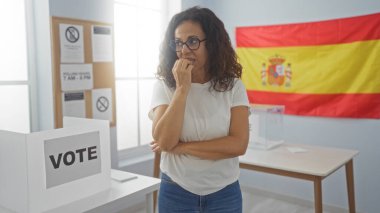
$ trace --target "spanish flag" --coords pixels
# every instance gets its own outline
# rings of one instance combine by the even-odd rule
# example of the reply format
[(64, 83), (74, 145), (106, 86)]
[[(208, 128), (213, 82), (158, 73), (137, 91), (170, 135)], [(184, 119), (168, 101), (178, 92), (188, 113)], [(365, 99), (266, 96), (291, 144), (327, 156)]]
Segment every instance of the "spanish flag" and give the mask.
[(237, 53), (243, 68), (243, 74), (242, 79), (247, 89), (248, 96), (251, 103), (281, 105), (285, 105), (285, 114), (315, 116), (362, 118), (380, 118), (380, 13), (368, 15), (316, 22), (263, 26), (241, 27), (236, 28), (236, 35)]

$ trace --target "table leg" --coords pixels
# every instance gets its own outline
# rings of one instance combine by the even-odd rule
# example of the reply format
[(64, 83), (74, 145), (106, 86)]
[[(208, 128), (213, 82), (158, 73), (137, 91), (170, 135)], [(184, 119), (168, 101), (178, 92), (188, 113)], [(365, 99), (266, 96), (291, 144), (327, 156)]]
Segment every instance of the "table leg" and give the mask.
[(323, 206), (322, 205), (322, 178), (320, 177), (315, 177), (314, 182), (314, 199), (315, 213), (322, 213)]
[(354, 185), (353, 166), (353, 160), (351, 160), (345, 164), (346, 173), (347, 189), (348, 196), (349, 210), (350, 213), (354, 213), (356, 212), (355, 207), (355, 198)]
[(148, 213), (152, 213), (154, 212), (153, 197), (153, 193), (150, 193), (146, 195), (146, 212)]
[[(155, 152), (154, 161), (153, 177), (158, 178), (160, 177), (160, 165), (161, 153), (157, 152)], [(155, 213), (156, 211), (155, 207), (157, 206), (157, 197), (158, 192), (156, 190), (153, 195), (153, 200), (154, 200), (153, 202), (154, 210), (153, 212)]]

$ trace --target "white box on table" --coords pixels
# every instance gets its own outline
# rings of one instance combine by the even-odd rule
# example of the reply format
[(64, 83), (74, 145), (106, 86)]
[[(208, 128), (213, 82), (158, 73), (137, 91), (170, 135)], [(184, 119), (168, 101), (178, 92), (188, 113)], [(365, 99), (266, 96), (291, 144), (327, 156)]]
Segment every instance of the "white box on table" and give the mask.
[(248, 147), (258, 149), (270, 149), (284, 142), (283, 133), (284, 129), (283, 124), (283, 114), (286, 107), (279, 105), (268, 105), (252, 104), (250, 109), (249, 122), (250, 130), (249, 143)]

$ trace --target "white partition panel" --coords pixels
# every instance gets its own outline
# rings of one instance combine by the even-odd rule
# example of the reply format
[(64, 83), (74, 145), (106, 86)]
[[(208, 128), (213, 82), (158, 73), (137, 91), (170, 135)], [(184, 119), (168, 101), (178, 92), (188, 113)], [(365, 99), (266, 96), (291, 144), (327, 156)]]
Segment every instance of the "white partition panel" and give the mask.
[(58, 207), (89, 196), (99, 192), (110, 188), (110, 142), (109, 121), (99, 120), (75, 118), (65, 118), (64, 128), (28, 134), (15, 133), (4, 131), (0, 131), (0, 169), (1, 173), (0, 180), (0, 205), (17, 212), (26, 212), (30, 213), (47, 212)]
[(27, 181), (26, 138), (25, 134), (17, 133), (8, 131), (4, 131), (0, 130), (0, 205), (8, 208), (14, 211), (19, 212), (27, 212), (28, 207), (27, 204)]

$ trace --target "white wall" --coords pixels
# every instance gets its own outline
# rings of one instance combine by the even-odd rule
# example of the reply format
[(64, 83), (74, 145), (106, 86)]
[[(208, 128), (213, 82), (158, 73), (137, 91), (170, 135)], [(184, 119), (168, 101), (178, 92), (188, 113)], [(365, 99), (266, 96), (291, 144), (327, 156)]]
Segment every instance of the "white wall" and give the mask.
[(32, 81), (31, 86), (31, 102), (32, 110), (31, 108), (32, 125), (31, 129), (33, 132), (41, 130), (54, 129), (53, 106), (52, 75), (51, 44), (49, 6), (49, 0), (32, 0), (25, 3), (30, 6), (31, 10), (27, 10), (28, 14), (28, 33), (32, 34), (30, 42), (28, 45), (29, 62), (29, 77)]
[[(328, 146), (360, 150), (359, 154), (354, 160), (354, 168), (357, 210), (368, 213), (377, 213), (379, 209), (380, 187), (380, 169), (379, 165), (380, 159), (380, 144), (380, 119), (337, 119), (317, 117), (285, 116), (285, 139), (290, 142)], [(284, 1), (272, 0), (205, 0), (184, 5), (183, 9), (197, 4), (212, 9), (224, 23), (235, 47), (235, 27), (240, 26), (266, 25), (273, 24), (301, 22), (314, 21), (353, 16), (380, 12), (380, 0), (322, 0), (318, 1), (306, 0), (288, 0)], [(289, 178), (281, 177), (242, 170), (241, 179), (242, 184), (309, 200), (313, 200), (313, 187), (311, 182), (301, 181)], [(323, 182), (323, 201), (327, 204), (347, 208), (347, 201), (344, 169), (340, 169), (338, 172), (326, 178)]]

